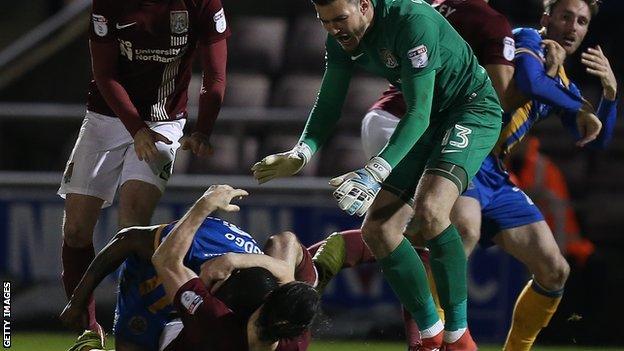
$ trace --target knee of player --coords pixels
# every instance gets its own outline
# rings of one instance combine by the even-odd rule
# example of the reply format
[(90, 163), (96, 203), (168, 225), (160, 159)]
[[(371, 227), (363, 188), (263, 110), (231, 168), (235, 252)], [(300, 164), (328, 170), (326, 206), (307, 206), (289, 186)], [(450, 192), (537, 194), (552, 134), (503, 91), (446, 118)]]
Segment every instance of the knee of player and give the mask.
[(402, 235), (404, 229), (400, 228), (394, 228), (391, 221), (382, 222), (374, 221), (365, 221), (361, 229), (361, 233), (363, 240), (367, 243), (375, 243), (380, 240), (381, 237), (386, 237), (393, 234)]
[(420, 227), (424, 228), (433, 227), (436, 223), (441, 222), (448, 220), (449, 214), (445, 212), (444, 207), (436, 199), (430, 198), (426, 198), (416, 204), (414, 214), (414, 219), (418, 222)]
[(568, 278), (570, 270), (569, 264), (561, 254), (558, 255), (549, 260), (545, 260), (540, 270), (540, 274), (536, 273), (536, 277), (539, 283), (549, 290), (555, 290), (563, 288)]
[(284, 231), (280, 233), (270, 236), (267, 240), (265, 247), (268, 248), (272, 248), (279, 249), (299, 245), (299, 241), (297, 237), (293, 232), (288, 231)]
[(480, 238), (480, 230), (473, 223), (470, 218), (463, 218), (459, 220), (454, 222), (453, 223), (459, 232), (461, 236), (463, 241), (477, 242)]
[(377, 225), (377, 223), (365, 221), (361, 229), (361, 234), (364, 241), (364, 242), (369, 243), (374, 242), (378, 239), (377, 238), (381, 231), (379, 225)]
[(275, 257), (291, 256), (295, 258), (294, 264), (298, 265), (301, 261), (303, 257), (302, 246), (296, 235), (293, 232), (285, 231), (278, 234), (273, 235), (268, 238), (265, 244), (264, 249), (265, 254)]
[(87, 228), (76, 223), (72, 223), (66, 222), (63, 226), (63, 239), (68, 246), (73, 247), (83, 247), (91, 244), (93, 237), (93, 233), (92, 229)]
[(563, 256), (560, 256), (560, 262), (556, 268), (558, 282), (562, 285), (564, 285), (568, 278), (570, 273), (570, 267), (568, 263)]

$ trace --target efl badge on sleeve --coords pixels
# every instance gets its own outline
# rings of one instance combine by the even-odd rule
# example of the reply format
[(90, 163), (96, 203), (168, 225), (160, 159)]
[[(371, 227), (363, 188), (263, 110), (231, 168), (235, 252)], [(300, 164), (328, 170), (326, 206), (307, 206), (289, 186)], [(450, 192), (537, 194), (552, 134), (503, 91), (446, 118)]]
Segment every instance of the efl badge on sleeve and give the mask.
[(193, 315), (197, 309), (203, 302), (203, 301), (202, 297), (198, 295), (193, 291), (186, 291), (181, 294), (180, 300), (181, 299), (182, 304), (187, 310), (189, 314)]
[(515, 43), (514, 39), (509, 37), (505, 37), (503, 40), (504, 47), (503, 50), (503, 55), (506, 60), (511, 61), (514, 59), (515, 53)]
[(225, 32), (227, 26), (223, 8), (214, 15), (213, 19), (215, 23), (215, 28), (218, 33), (222, 33)]
[(398, 62), (396, 58), (392, 53), (390, 50), (384, 48), (380, 50), (380, 55), (382, 62), (384, 62), (385, 66), (389, 68), (394, 68), (398, 67)]
[(170, 11), (170, 25), (172, 34), (182, 34), (188, 31), (189, 22), (188, 11), (184, 10), (185, 11)]
[(427, 48), (425, 45), (420, 45), (415, 47), (408, 51), (407, 55), (411, 62), (414, 68), (422, 68), (426, 67), (428, 63), (428, 59)]
[(93, 14), (92, 17), (93, 25), (95, 34), (101, 37), (103, 37), (107, 35), (108, 31), (107, 23), (107, 19), (103, 16), (101, 15)]

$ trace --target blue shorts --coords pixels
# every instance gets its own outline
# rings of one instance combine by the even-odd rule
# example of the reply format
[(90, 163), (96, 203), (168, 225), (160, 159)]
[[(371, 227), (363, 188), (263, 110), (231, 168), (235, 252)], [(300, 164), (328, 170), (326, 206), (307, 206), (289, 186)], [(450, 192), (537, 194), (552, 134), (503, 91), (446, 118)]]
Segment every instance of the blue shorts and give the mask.
[(167, 303), (164, 289), (156, 277), (156, 272), (151, 264), (131, 255), (124, 263), (121, 269), (118, 295), (113, 329), (115, 338), (137, 345), (147, 350), (158, 350), (159, 337), (165, 325), (169, 320), (173, 307)]
[(469, 185), (467, 190), (462, 195), (474, 198), (480, 202), (482, 213), (482, 221), (480, 245), (487, 247), (493, 245), (492, 238), (502, 230), (526, 225), (544, 220), (543, 215), (531, 199), (510, 180), (508, 173), (500, 168), (495, 156), (490, 154), (484, 161), (479, 170)]

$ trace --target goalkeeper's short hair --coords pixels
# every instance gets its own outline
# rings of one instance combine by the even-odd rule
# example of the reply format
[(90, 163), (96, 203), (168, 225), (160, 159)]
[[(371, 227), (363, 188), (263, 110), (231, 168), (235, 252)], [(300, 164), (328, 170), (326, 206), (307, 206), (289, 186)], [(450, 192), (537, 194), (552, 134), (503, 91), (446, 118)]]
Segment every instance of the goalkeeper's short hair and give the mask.
[[(311, 0), (313, 4), (320, 6), (323, 6), (328, 5), (332, 3), (337, 0)], [(352, 4), (359, 3), (359, 0), (346, 0)]]

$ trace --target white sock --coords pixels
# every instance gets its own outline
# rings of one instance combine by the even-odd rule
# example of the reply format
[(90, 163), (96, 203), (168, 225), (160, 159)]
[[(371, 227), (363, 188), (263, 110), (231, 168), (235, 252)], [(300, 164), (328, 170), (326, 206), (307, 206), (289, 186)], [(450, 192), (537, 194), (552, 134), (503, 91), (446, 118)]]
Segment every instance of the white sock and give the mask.
[(460, 328), (460, 329), (453, 331), (444, 330), (444, 342), (447, 343), (452, 343), (458, 340), (465, 332), (467, 328)]
[(444, 326), (441, 320), (438, 320), (435, 324), (427, 329), (423, 330), (420, 330), (420, 332), (421, 338), (429, 338), (433, 337), (438, 334), (443, 330)]

